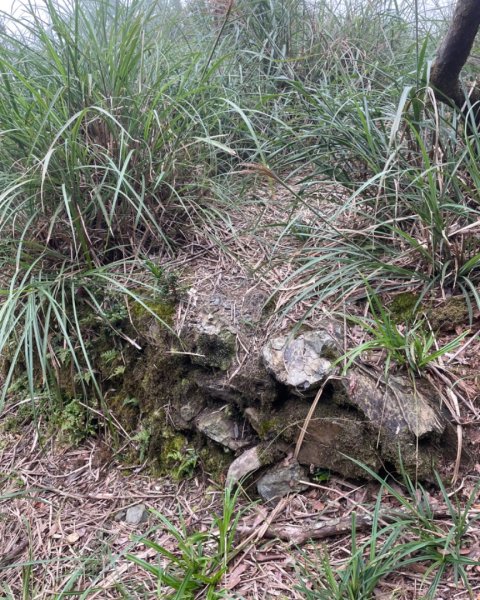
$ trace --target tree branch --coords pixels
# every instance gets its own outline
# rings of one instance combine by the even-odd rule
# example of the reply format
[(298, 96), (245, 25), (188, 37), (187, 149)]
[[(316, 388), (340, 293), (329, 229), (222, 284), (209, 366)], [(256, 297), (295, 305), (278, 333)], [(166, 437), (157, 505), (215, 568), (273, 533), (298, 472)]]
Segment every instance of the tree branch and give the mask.
[[(476, 36), (480, 26), (480, 6), (478, 0), (457, 0), (451, 23), (444, 40), (438, 49), (436, 57), (431, 69), (430, 82), (434, 89), (438, 100), (458, 108), (467, 116), (470, 106), (480, 102), (480, 90), (477, 85), (471, 92), (469, 106), (466, 105), (466, 100), (460, 80), (460, 74), (470, 54)], [(474, 109), (474, 118), (476, 125), (480, 127), (480, 105)]]

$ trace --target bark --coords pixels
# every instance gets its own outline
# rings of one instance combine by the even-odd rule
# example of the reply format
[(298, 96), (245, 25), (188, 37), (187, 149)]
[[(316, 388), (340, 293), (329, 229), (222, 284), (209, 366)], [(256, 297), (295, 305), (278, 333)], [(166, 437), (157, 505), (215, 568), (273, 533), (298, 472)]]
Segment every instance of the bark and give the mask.
[(430, 82), (434, 89), (438, 100), (456, 107), (462, 111), (467, 119), (471, 109), (476, 128), (480, 127), (480, 88), (476, 85), (468, 96), (470, 101), (466, 102), (466, 97), (460, 79), (460, 73), (470, 54), (475, 38), (480, 26), (480, 0), (457, 0), (451, 23), (444, 40), (438, 49), (436, 58), (431, 69)]

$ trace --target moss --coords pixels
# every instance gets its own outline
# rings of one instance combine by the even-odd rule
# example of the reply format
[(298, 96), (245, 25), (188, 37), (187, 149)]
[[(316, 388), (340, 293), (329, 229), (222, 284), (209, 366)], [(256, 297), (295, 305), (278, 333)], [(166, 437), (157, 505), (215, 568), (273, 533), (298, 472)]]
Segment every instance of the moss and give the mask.
[[(161, 431), (160, 437), (155, 439), (156, 448), (160, 451), (154, 454), (150, 448), (149, 452), (150, 456), (156, 466), (159, 473), (163, 475), (168, 475), (175, 471), (180, 472), (179, 465), (180, 462), (178, 457), (183, 455), (187, 450), (189, 443), (187, 438), (182, 434), (166, 426)], [(158, 446), (160, 442), (160, 448)]]
[(199, 356), (193, 356), (193, 362), (202, 366), (217, 368), (223, 371), (227, 371), (230, 367), (235, 353), (235, 337), (233, 333), (224, 329), (215, 334), (211, 334), (202, 332), (198, 336), (195, 341), (195, 351)]
[(92, 413), (86, 408), (84, 404), (74, 399), (64, 406), (63, 410), (57, 413), (50, 423), (50, 426), (55, 428), (60, 433), (60, 441), (63, 441), (70, 445), (76, 446), (85, 439), (95, 433), (97, 428), (96, 420), (92, 418)]
[(202, 468), (204, 472), (209, 474), (212, 480), (218, 482), (223, 482), (226, 476), (227, 471), (233, 459), (233, 454), (229, 451), (209, 440), (202, 439), (203, 446), (199, 449), (199, 457)]
[(106, 396), (106, 403), (108, 408), (126, 431), (130, 433), (136, 430), (140, 415), (139, 404), (135, 397), (130, 396), (122, 391)]
[(268, 437), (272, 432), (276, 432), (278, 428), (278, 423), (276, 419), (272, 418), (262, 420), (259, 428), (258, 433), (262, 439)]
[(272, 464), (282, 459), (285, 455), (285, 451), (283, 447), (272, 444), (266, 443), (261, 445), (262, 447), (259, 456), (262, 466), (267, 466)]
[(419, 299), (419, 295), (412, 292), (404, 292), (395, 296), (389, 306), (390, 312), (395, 323), (408, 323), (414, 321), (421, 309), (418, 305)]
[(435, 307), (429, 308), (427, 312), (427, 317), (433, 330), (440, 330), (449, 331), (455, 329), (455, 327), (465, 325), (469, 322), (469, 316), (468, 309), (464, 297), (452, 297), (448, 299), (440, 305)]
[(131, 310), (132, 316), (136, 321), (140, 321), (156, 316), (160, 320), (169, 325), (172, 325), (175, 312), (175, 304), (169, 300), (144, 300), (142, 305), (139, 301), (133, 301), (131, 304)]

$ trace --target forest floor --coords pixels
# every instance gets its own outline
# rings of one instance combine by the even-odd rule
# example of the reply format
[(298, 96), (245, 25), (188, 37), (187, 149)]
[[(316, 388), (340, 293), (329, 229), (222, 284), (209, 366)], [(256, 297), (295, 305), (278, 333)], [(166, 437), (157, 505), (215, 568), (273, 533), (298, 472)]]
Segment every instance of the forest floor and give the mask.
[[(127, 557), (131, 554), (157, 565), (160, 558), (154, 549), (145, 545), (142, 536), (153, 538), (171, 553), (178, 551), (178, 543), (154, 512), (161, 513), (188, 537), (194, 532), (210, 531), (213, 515), (222, 513), (223, 486), (206, 473), (180, 482), (146, 475), (145, 465), (129, 465), (120, 460), (121, 449), (115, 451), (108, 433), (90, 439), (73, 448), (59, 442), (55, 435), (46, 435), (43, 422), (20, 418), (27, 399), (6, 406), (0, 420), (0, 600), (71, 598), (83, 599), (160, 598), (168, 597), (156, 578)], [(247, 493), (239, 498), (236, 511), (242, 511), (236, 538), (238, 549), (219, 587), (227, 598), (251, 600), (267, 598), (299, 599), (307, 597), (298, 587), (301, 579), (314, 589), (316, 573), (321, 572), (324, 552), (328, 552), (330, 564), (340, 572), (352, 553), (350, 525), (353, 513), (360, 517), (372, 513), (378, 494), (382, 494), (382, 510), (398, 510), (398, 499), (377, 483), (353, 482), (334, 477), (312, 484), (306, 493), (289, 496), (273, 507), (252, 502)], [(300, 239), (291, 234), (276, 237), (275, 226), (284, 221), (311, 224), (316, 215), (300, 204), (292, 208), (290, 193), (265, 184), (255, 191), (255, 200), (233, 216), (230, 226), (209, 231), (172, 263), (171, 267), (191, 273), (180, 283), (193, 290), (179, 306), (179, 321), (191, 300), (209, 288), (242, 284), (253, 274), (257, 285), (275, 294), (275, 315), (269, 325), (277, 330), (291, 327), (310, 306), (300, 301), (287, 315), (280, 313), (297, 292), (296, 284), (280, 285), (295, 269), (294, 255), (302, 249)], [(410, 600), (423, 598), (435, 573), (429, 562), (416, 562), (387, 575), (376, 588), (375, 598)], [(477, 340), (469, 346), (464, 368), (477, 375), (463, 391), (467, 400), (463, 421), (474, 425), (465, 429), (470, 451), (478, 455), (480, 439), (477, 384), (479, 347)], [(480, 564), (467, 566), (471, 593), (456, 578), (452, 567), (446, 570), (434, 596), (436, 600), (480, 599)], [(467, 511), (471, 526), (458, 552), (472, 561), (480, 561), (480, 500), (474, 499)], [(455, 525), (445, 495), (432, 485), (425, 490), (425, 498), (434, 510), (434, 520), (439, 531), (451, 531)], [(471, 499), (480, 475), (479, 463), (462, 472), (452, 490), (462, 507)], [(303, 531), (305, 539), (321, 521), (330, 527), (328, 535), (316, 541), (279, 541), (277, 531)], [(328, 198), (343, 192), (334, 188), (309, 191), (309, 200), (328, 210)], [(126, 523), (124, 511), (139, 504), (144, 505), (149, 517), (137, 525)], [(357, 546), (371, 537), (367, 527), (359, 527)], [(310, 314), (312, 320), (324, 315), (324, 307)], [(249, 350), (240, 346), (238, 360)], [(400, 484), (392, 483), (393, 490), (402, 490)], [(441, 546), (439, 555), (449, 550)], [(345, 534), (339, 525), (347, 525)]]
[[(158, 580), (127, 558), (130, 553), (157, 565), (159, 556), (142, 542), (142, 536), (150, 537), (172, 552), (177, 551), (177, 542), (152, 511), (158, 511), (179, 528), (185, 527), (188, 533), (209, 531), (213, 514), (221, 515), (223, 490), (206, 475), (181, 482), (151, 477), (119, 463), (108, 444), (100, 439), (90, 440), (76, 448), (58, 446), (53, 439), (40, 442), (36, 427), (30, 423), (19, 433), (3, 433), (0, 454), (0, 537), (2, 541), (0, 559), (0, 597), (6, 599), (29, 598), (38, 600), (68, 597), (89, 599), (166, 598), (165, 591), (158, 594)], [(245, 511), (238, 528), (237, 544), (243, 548), (230, 564), (220, 587), (231, 599), (303, 599), (305, 594), (295, 589), (301, 578), (315, 582), (314, 565), (320, 565), (323, 551), (328, 551), (332, 566), (341, 566), (351, 553), (351, 533), (345, 533), (297, 545), (271, 538), (272, 531), (295, 527), (307, 534), (316, 523), (338, 519), (349, 524), (353, 511), (359, 516), (370, 513), (380, 488), (379, 484), (345, 481), (334, 477), (322, 484), (313, 484), (308, 492), (283, 499), (276, 507), (250, 503), (246, 496), (241, 497), (236, 509)], [(377, 588), (375, 598), (412, 600), (424, 597), (428, 582), (436, 573), (428, 573), (428, 562), (411, 565), (386, 577)], [(480, 522), (472, 522), (480, 516), (480, 504), (474, 503), (469, 514), (472, 524), (462, 550), (463, 555), (474, 560), (480, 560)], [(447, 571), (435, 596), (436, 600), (462, 600), (473, 597), (454, 578), (453, 571)], [(454, 526), (442, 494), (431, 488), (428, 497), (435, 511), (437, 525), (447, 530)], [(126, 523), (123, 510), (142, 503), (149, 512), (148, 520), (137, 525)], [(458, 497), (466, 502), (478, 477), (476, 473), (464, 476), (456, 489)], [(470, 583), (476, 598), (480, 598), (480, 565), (468, 567)], [(395, 499), (385, 491), (382, 501), (383, 508), (397, 506)], [(369, 530), (358, 534), (358, 544), (369, 540)]]

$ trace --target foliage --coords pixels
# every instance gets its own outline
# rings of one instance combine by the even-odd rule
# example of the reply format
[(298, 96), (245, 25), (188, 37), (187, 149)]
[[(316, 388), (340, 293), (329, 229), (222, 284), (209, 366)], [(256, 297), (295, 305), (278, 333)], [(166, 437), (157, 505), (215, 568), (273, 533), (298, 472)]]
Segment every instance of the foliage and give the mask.
[[(427, 492), (419, 485), (415, 486), (404, 473), (404, 492), (399, 491), (399, 486), (392, 486), (367, 467), (363, 466), (381, 485), (374, 508), (371, 512), (372, 525), (370, 538), (359, 545), (356, 529), (356, 513), (352, 514), (352, 542), (347, 558), (334, 564), (325, 548), (314, 562), (305, 556), (305, 562), (301, 568), (299, 589), (307, 600), (322, 599), (327, 600), (368, 600), (376, 597), (376, 590), (382, 579), (418, 563), (427, 564), (422, 582), (425, 592), (421, 597), (432, 600), (438, 596), (438, 587), (445, 576), (452, 576), (457, 586), (463, 585), (470, 595), (472, 591), (469, 581), (468, 568), (477, 563), (462, 552), (465, 536), (473, 523), (467, 518), (479, 491), (478, 485), (473, 489), (467, 502), (463, 507), (450, 496), (437, 474), (437, 480), (451, 524), (447, 528), (434, 519), (434, 508), (431, 504)], [(382, 511), (383, 497), (387, 491), (397, 502), (401, 510)], [(311, 572), (319, 573), (312, 579)]]
[(8, 20), (0, 61), (3, 84), (0, 90), (0, 123), (2, 139), (0, 154), (2, 192), (0, 196), (0, 354), (8, 353), (9, 362), (0, 405), (10, 384), (21, 369), (27, 372), (31, 396), (37, 386), (55, 387), (58, 369), (69, 363), (76, 372), (80, 395), (102, 397), (102, 390), (89, 351), (89, 330), (84, 321), (86, 313), (108, 325), (109, 296), (115, 295), (144, 303), (143, 299), (174, 290), (174, 277), (157, 276), (144, 256), (170, 253), (178, 240), (180, 224), (201, 223), (208, 210), (200, 202), (205, 176), (192, 177), (192, 150), (196, 148), (195, 163), (204, 147), (203, 163), (206, 171), (215, 167), (215, 151), (207, 144), (205, 119), (214, 119), (212, 111), (223, 93), (212, 80), (220, 65), (207, 66), (204, 53), (185, 54), (178, 46), (170, 56), (171, 44), (163, 15), (155, 4), (138, 0), (131, 2), (47, 3), (45, 15), (31, 5), (29, 21)]
[(177, 550), (173, 552), (149, 538), (141, 538), (141, 542), (157, 552), (160, 564), (156, 565), (129, 553), (128, 558), (156, 577), (159, 585), (174, 589), (173, 593), (161, 597), (181, 600), (193, 599), (201, 591), (204, 597), (212, 600), (226, 596), (217, 589), (226, 571), (229, 562), (234, 555), (234, 537), (241, 514), (236, 508), (239, 491), (233, 492), (230, 486), (224, 490), (222, 514), (214, 516), (210, 531), (199, 531), (189, 532), (181, 515), (181, 526), (177, 527), (161, 513), (152, 511), (168, 533), (175, 539)]
[(175, 461), (178, 465), (173, 470), (172, 474), (174, 479), (179, 480), (185, 478), (190, 478), (195, 470), (198, 462), (198, 455), (194, 448), (187, 448), (183, 451), (173, 450), (167, 454), (166, 459)]
[(436, 337), (423, 318), (401, 326), (395, 322), (395, 316), (383, 306), (381, 299), (374, 292), (367, 283), (368, 304), (371, 315), (371, 320), (354, 316), (348, 316), (349, 321), (360, 326), (371, 338), (349, 351), (339, 361), (346, 360), (344, 370), (348, 369), (355, 360), (365, 352), (379, 350), (385, 352), (385, 374), (390, 371), (392, 360), (396, 365), (406, 367), (412, 375), (422, 373), (431, 363), (435, 363), (443, 356), (454, 351), (468, 334), (468, 330), (448, 341), (444, 346), (438, 347), (436, 343)]

